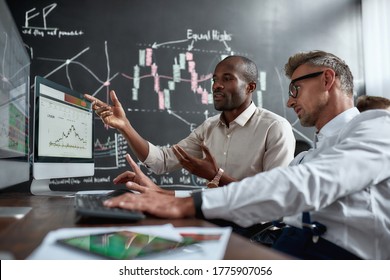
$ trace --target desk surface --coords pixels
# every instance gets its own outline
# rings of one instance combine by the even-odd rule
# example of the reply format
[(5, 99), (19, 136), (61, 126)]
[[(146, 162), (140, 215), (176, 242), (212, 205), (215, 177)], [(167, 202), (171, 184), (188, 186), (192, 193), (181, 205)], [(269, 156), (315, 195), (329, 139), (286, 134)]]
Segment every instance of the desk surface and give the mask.
[[(74, 199), (65, 197), (34, 196), (27, 193), (8, 193), (0, 192), (0, 206), (27, 207), (33, 208), (24, 217), (20, 219), (4, 217), (0, 217), (0, 251), (4, 251), (9, 253), (16, 259), (25, 259), (38, 247), (45, 237), (50, 231), (62, 228), (79, 227), (91, 227), (118, 226), (118, 223), (106, 223), (76, 222), (75, 212), (73, 206)], [(224, 259), (287, 259), (289, 257), (266, 247), (252, 243), (248, 240), (232, 232), (225, 254)], [(134, 223), (121, 223), (120, 225), (140, 226), (141, 225), (157, 225), (170, 223), (177, 227), (189, 227), (193, 226), (204, 227), (213, 227), (214, 225), (206, 221), (197, 219), (174, 219), (170, 220), (149, 217), (144, 220)]]

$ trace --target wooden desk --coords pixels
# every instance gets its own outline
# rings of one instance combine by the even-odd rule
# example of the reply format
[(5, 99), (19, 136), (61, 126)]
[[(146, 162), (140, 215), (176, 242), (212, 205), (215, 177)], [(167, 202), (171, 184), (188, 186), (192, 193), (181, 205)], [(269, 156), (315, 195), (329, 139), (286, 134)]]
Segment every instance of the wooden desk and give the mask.
[[(32, 207), (31, 211), (21, 219), (0, 217), (0, 251), (10, 252), (15, 259), (25, 259), (38, 247), (45, 237), (48, 232), (56, 229), (73, 227), (118, 226), (118, 224), (106, 224), (76, 223), (75, 212), (73, 206), (73, 198), (41, 196), (34, 196), (27, 193), (6, 193), (2, 192), (0, 195), (0, 206)], [(224, 259), (288, 259), (289, 257), (266, 247), (252, 243), (248, 240), (232, 232), (225, 254)], [(192, 226), (205, 227), (213, 227), (214, 225), (206, 221), (197, 219), (174, 219), (170, 220), (148, 217), (147, 219), (134, 223), (122, 223), (119, 225), (128, 225), (132, 226), (147, 225), (155, 225), (171, 223), (176, 227), (188, 227)]]

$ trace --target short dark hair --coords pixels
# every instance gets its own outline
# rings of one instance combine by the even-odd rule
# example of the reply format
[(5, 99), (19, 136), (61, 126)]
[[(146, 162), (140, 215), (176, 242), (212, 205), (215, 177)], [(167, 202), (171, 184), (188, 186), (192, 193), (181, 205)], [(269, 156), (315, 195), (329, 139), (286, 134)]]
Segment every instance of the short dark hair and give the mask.
[(226, 60), (234, 58), (240, 59), (243, 62), (245, 71), (244, 71), (243, 75), (246, 81), (249, 82), (256, 82), (258, 78), (258, 69), (256, 63), (248, 58), (243, 56), (235, 55), (230, 55), (232, 56), (228, 56), (222, 60)]

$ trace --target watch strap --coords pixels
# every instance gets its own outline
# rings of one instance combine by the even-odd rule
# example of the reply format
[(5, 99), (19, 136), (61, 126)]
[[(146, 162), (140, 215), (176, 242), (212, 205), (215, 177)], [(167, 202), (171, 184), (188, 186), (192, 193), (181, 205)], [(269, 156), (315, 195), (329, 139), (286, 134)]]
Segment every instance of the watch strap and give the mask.
[(215, 176), (207, 185), (209, 188), (215, 188), (219, 186), (219, 182), (223, 174), (224, 170), (221, 168), (220, 167), (216, 175)]
[(202, 209), (201, 210), (202, 204), (202, 192), (193, 192), (191, 196), (192, 196), (194, 202), (195, 212), (195, 217), (199, 219), (205, 219)]

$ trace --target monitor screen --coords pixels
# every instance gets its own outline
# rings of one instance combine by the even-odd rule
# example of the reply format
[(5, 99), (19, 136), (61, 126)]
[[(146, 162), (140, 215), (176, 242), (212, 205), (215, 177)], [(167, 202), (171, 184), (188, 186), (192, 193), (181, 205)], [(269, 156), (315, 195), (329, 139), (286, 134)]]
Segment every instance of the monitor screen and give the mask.
[(94, 174), (93, 137), (93, 113), (90, 102), (84, 99), (83, 95), (71, 89), (44, 78), (37, 76), (35, 79), (35, 95), (34, 124), (33, 179), (31, 190), (32, 194), (61, 194), (50, 191), (49, 185), (49, 179), (60, 178), (91, 176)]
[(29, 180), (30, 176), (29, 151), (29, 91), (30, 59), (25, 48), (15, 24), (7, 6), (4, 1), (0, 1), (0, 179), (0, 189), (12, 186)]

